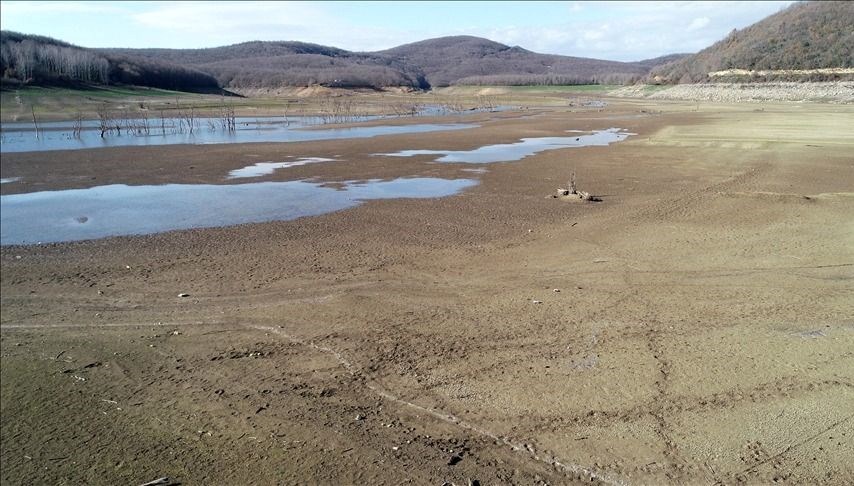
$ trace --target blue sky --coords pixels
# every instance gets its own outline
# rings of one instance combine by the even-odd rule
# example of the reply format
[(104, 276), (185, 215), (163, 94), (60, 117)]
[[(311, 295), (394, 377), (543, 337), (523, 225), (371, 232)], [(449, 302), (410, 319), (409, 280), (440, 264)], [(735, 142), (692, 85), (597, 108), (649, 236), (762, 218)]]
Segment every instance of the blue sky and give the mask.
[(791, 1), (745, 2), (131, 2), (34, 2), (0, 1), (0, 25), (3, 29), (50, 36), (86, 47), (161, 47), (182, 48), (211, 47), (253, 40), (300, 40), (354, 50), (379, 50), (410, 42), (446, 35), (475, 35), (539, 52), (626, 61), (638, 60), (675, 52), (695, 52), (720, 39), (734, 28), (743, 28), (789, 5)]

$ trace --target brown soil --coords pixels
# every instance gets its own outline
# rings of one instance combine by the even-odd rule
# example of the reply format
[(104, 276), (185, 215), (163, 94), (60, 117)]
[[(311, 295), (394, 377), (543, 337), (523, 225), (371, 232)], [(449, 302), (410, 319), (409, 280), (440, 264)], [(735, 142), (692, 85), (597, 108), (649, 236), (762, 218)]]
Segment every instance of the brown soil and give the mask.
[[(833, 105), (706, 105), (623, 101), (600, 112), (576, 113), (554, 109), (532, 117), (484, 115), (482, 129), (311, 143), (133, 148), (3, 155), (2, 177), (23, 176), (23, 181), (2, 185), (2, 194), (118, 183), (221, 183), (229, 170), (286, 156), (340, 156), (341, 161), (284, 169), (264, 180), (309, 179), (332, 181), (420, 175), (479, 177), (482, 184), (459, 195), (442, 199), (375, 201), (349, 210), (295, 221), (1, 249), (0, 389), (3, 484), (140, 484), (166, 475), (183, 484), (468, 484), (604, 483), (609, 484), (803, 483), (844, 484), (854, 482), (854, 218), (854, 149), (852, 109)], [(602, 129), (615, 125), (638, 134), (617, 145), (545, 152), (521, 162), (488, 165), (484, 174), (462, 171), (474, 166), (371, 157), (371, 153), (423, 148), (461, 149), (578, 129)], [(600, 197), (602, 202), (574, 205), (549, 197), (576, 170), (579, 187)]]

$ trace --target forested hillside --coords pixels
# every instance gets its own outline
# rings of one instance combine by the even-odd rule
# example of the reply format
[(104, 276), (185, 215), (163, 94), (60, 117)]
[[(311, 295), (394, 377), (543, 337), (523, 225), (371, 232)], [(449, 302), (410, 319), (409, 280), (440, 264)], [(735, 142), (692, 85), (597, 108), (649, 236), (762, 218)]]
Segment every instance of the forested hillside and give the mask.
[(632, 82), (646, 75), (651, 67), (641, 63), (629, 63), (565, 56), (540, 54), (517, 47), (512, 47), (486, 39), (468, 36), (456, 36), (432, 39), (405, 45), (376, 53), (400, 61), (415, 64), (422, 69), (428, 82), (433, 86), (461, 85), (548, 85)]
[(250, 42), (229, 46), (205, 49), (108, 49), (106, 53), (161, 59), (196, 68), (214, 75), (223, 87), (234, 88), (322, 85), (338, 87), (360, 87), (377, 88), (396, 86), (424, 89), (431, 87), (460, 84), (475, 85), (549, 85), (632, 82), (645, 76), (653, 66), (667, 61), (671, 57), (631, 63), (542, 54), (476, 37), (454, 36), (427, 40), (377, 52), (362, 53), (298, 42)]
[(379, 52), (352, 52), (337, 48), (299, 42), (249, 42), (221, 47), (201, 49), (88, 49), (45, 37), (3, 32), (0, 47), (0, 68), (4, 84), (129, 84), (179, 90), (262, 88), (321, 85), (330, 87), (367, 88), (403, 87), (417, 89), (455, 85), (562, 85), (603, 83), (612, 84), (632, 83), (646, 76), (653, 67), (672, 59), (678, 55), (630, 63), (564, 56), (541, 54), (480, 38), (467, 36), (446, 37), (422, 41)]
[(106, 54), (95, 50), (78, 47), (52, 38), (2, 31), (0, 35), (0, 72), (4, 86), (28, 84), (42, 85), (109, 84), (129, 84), (167, 89), (191, 91), (218, 89), (218, 83), (210, 74), (175, 64), (133, 56)]
[[(708, 73), (730, 70), (765, 71), (785, 71), (775, 75), (779, 77), (796, 79), (801, 75), (791, 70), (813, 70), (825, 68), (854, 68), (854, 2), (822, 2), (797, 3), (742, 30), (732, 32), (724, 39), (696, 54), (653, 69), (650, 79), (663, 83), (674, 83), (699, 82), (712, 80)], [(813, 73), (807, 73), (809, 79), (815, 80), (822, 77), (831, 79), (838, 74)], [(776, 73), (768, 73), (765, 77), (773, 77)]]
[(340, 87), (363, 87), (378, 88), (388, 86), (398, 86), (421, 88), (423, 80), (417, 69), (368, 54), (355, 53), (336, 48), (301, 42), (268, 42), (253, 41), (228, 46), (202, 49), (105, 49), (101, 51), (111, 55), (129, 55), (140, 58), (157, 59), (187, 66), (191, 66), (214, 76), (222, 87), (249, 88), (321, 85)]

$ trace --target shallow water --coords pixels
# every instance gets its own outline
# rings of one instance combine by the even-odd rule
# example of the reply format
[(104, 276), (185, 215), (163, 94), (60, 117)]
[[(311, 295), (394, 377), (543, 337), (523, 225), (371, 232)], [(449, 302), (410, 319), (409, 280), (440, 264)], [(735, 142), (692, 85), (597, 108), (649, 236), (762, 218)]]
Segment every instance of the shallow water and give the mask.
[(631, 134), (618, 128), (609, 129), (592, 132), (582, 135), (566, 137), (552, 137), (524, 138), (515, 143), (488, 145), (471, 150), (460, 151), (440, 150), (404, 150), (399, 152), (374, 154), (379, 155), (397, 157), (409, 157), (423, 155), (440, 155), (434, 162), (467, 163), (475, 164), (516, 161), (543, 151), (567, 148), (591, 146), (604, 146), (624, 140)]
[(181, 229), (213, 227), (293, 219), (327, 213), (355, 206), (367, 200), (402, 198), (426, 198), (450, 196), (479, 183), (473, 179), (400, 178), (387, 181), (346, 182), (335, 187), (326, 187), (322, 184), (304, 181), (268, 182), (228, 185), (197, 185), (175, 184), (148, 186), (109, 185), (83, 189), (62, 190), (0, 196), (0, 245), (74, 241), (121, 235), (148, 234)]
[(308, 157), (284, 162), (261, 162), (248, 166), (230, 171), (227, 178), (229, 179), (258, 177), (271, 174), (280, 169), (305, 165), (314, 163), (329, 162), (336, 161), (334, 159), (319, 157)]
[[(194, 128), (193, 133), (175, 126), (160, 127), (159, 120), (149, 120), (149, 134), (123, 130), (119, 136), (114, 132), (101, 137), (97, 121), (85, 121), (78, 138), (72, 137), (73, 121), (41, 123), (38, 137), (31, 124), (19, 123), (3, 124), (0, 140), (0, 153), (86, 149), (125, 146), (148, 146), (152, 145), (287, 142), (356, 138), (366, 138), (385, 135), (468, 129), (479, 125), (459, 123), (439, 123), (399, 125), (361, 126), (342, 128), (320, 128), (309, 119), (274, 117), (259, 118), (237, 118), (237, 130), (231, 132), (219, 128), (210, 129), (208, 123), (217, 123), (219, 119), (209, 118), (196, 119), (199, 125)], [(379, 117), (363, 117), (362, 121), (374, 119)]]

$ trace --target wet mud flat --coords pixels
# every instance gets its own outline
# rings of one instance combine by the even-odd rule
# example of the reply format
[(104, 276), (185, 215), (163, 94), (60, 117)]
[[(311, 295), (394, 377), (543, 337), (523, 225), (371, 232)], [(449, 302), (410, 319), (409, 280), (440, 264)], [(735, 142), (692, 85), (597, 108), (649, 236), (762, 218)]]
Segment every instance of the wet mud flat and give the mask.
[[(2, 178), (21, 177), (0, 187), (3, 196), (108, 186), (257, 184), (302, 181), (333, 186), (403, 178), (476, 179), (479, 183), (447, 197), (378, 199), (339, 211), (287, 221), (0, 248), (0, 402), (4, 483), (140, 484), (166, 475), (181, 483), (423, 483), (608, 484), (773, 482), (844, 484), (852, 481), (854, 365), (850, 291), (854, 266), (850, 150), (851, 113), (836, 105), (774, 105), (759, 113), (738, 105), (652, 104), (614, 102), (601, 112), (608, 120), (556, 110), (535, 118), (485, 122), (477, 129), (357, 140), (200, 147), (132, 147), (3, 155)], [(408, 150), (473, 151), (480, 147), (615, 127), (636, 134), (611, 145), (548, 150), (514, 161), (481, 165), (434, 161), (441, 153), (392, 158), (371, 155)], [(547, 198), (575, 170), (579, 187), (601, 197), (602, 203), (569, 205)], [(285, 162), (309, 157), (335, 160), (286, 167), (252, 178), (228, 180), (228, 173), (262, 162)], [(637, 118), (640, 109), (663, 111), (657, 116)]]

